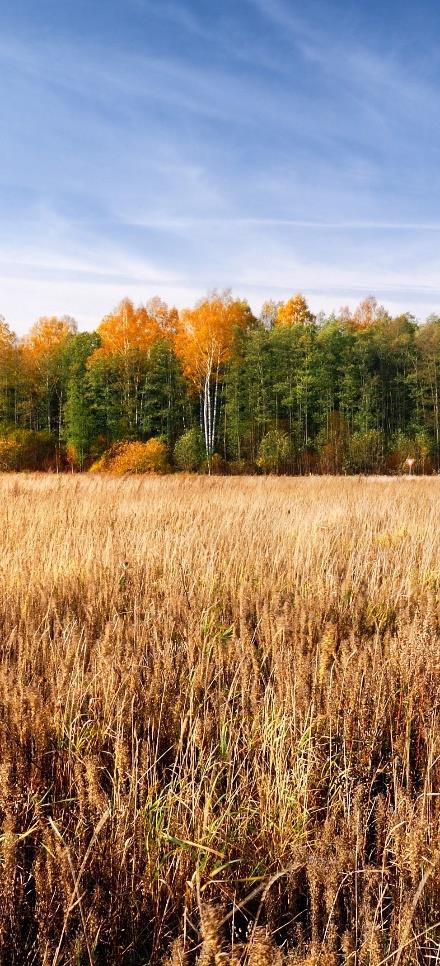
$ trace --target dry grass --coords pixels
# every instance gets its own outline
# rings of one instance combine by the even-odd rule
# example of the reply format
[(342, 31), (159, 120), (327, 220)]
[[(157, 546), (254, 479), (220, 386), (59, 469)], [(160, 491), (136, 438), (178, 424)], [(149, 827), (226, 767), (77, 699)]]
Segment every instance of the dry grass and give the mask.
[(0, 939), (2, 964), (220, 964), (315, 966), (440, 963), (439, 763), (440, 759), (440, 480), (407, 480), (142, 478), (117, 480), (100, 477), (0, 477), (1, 503), (0, 819), (1, 825)]

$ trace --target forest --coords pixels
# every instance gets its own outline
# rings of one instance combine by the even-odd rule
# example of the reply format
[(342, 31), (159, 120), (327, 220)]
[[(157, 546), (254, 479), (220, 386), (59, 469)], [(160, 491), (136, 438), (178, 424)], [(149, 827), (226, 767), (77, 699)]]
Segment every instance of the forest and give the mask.
[(72, 317), (41, 317), (26, 336), (18, 339), (3, 317), (0, 321), (0, 470), (92, 470), (118, 473), (179, 470), (221, 473), (344, 474), (408, 472), (408, 460), (414, 460), (413, 472), (432, 473), (440, 469), (440, 316), (432, 315), (421, 325), (409, 312), (393, 318), (373, 297), (365, 298), (353, 312), (343, 307), (338, 314), (315, 316), (300, 293), (285, 302), (266, 301), (258, 318), (246, 303), (227, 292), (210, 294), (191, 309), (175, 310), (156, 297), (137, 307), (127, 298), (91, 332), (80, 332)]

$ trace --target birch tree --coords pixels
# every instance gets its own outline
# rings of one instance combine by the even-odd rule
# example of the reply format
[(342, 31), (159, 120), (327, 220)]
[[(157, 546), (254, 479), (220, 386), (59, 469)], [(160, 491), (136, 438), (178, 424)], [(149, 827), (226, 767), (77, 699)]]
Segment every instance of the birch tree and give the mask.
[(238, 328), (248, 328), (253, 317), (248, 304), (240, 300), (234, 300), (228, 291), (221, 294), (216, 293), (202, 301), (193, 309), (186, 309), (181, 312), (177, 324), (174, 340), (175, 350), (181, 362), (184, 373), (198, 395), (200, 400), (200, 420), (204, 438), (206, 455), (209, 464), (214, 451), (218, 421), (219, 400), (223, 367), (230, 357), (234, 341), (234, 334)]

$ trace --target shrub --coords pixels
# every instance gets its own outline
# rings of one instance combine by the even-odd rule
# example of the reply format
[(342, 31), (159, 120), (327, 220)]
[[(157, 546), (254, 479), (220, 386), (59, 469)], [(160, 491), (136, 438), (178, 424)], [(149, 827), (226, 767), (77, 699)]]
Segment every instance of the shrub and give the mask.
[(201, 472), (213, 475), (227, 475), (229, 472), (229, 465), (225, 459), (218, 453), (213, 453), (209, 460), (206, 457), (201, 468)]
[(70, 443), (66, 445), (65, 451), (65, 455), (66, 461), (68, 466), (71, 471), (75, 471), (81, 469), (83, 462), (79, 453), (78, 448), (75, 443)]
[(185, 432), (177, 441), (174, 448), (174, 461), (177, 468), (184, 471), (191, 472), (197, 471), (200, 467), (204, 457), (204, 447), (202, 434), (198, 428), (194, 427)]
[(415, 434), (412, 438), (402, 432), (398, 432), (393, 438), (391, 444), (390, 451), (387, 458), (387, 469), (394, 473), (408, 473), (408, 466), (407, 462), (408, 458), (412, 458), (414, 462), (412, 469), (412, 473), (432, 473), (432, 465), (429, 450), (429, 442), (423, 433)]
[(277, 429), (272, 429), (265, 434), (260, 444), (258, 454), (257, 464), (264, 472), (271, 473), (277, 473), (285, 471), (290, 454), (290, 441), (287, 433)]
[(164, 473), (168, 470), (166, 445), (160, 439), (152, 438), (146, 442), (134, 441), (125, 441), (114, 445), (102, 455), (100, 459), (93, 464), (90, 470), (92, 472), (107, 472), (117, 475), (144, 473)]
[(60, 456), (52, 435), (47, 431), (35, 431), (21, 429), (10, 432), (0, 439), (0, 472), (27, 470), (31, 471), (40, 470), (52, 470), (59, 468)]
[(348, 449), (349, 451), (346, 459), (344, 468), (349, 472), (354, 473), (367, 473), (371, 472), (376, 473), (380, 472), (383, 466), (383, 459), (384, 443), (383, 434), (379, 431), (372, 429), (363, 432), (354, 432), (349, 440)]
[(3, 472), (18, 470), (20, 448), (18, 442), (11, 438), (2, 438), (0, 441), (0, 471)]
[(234, 476), (247, 475), (255, 475), (257, 471), (257, 467), (255, 463), (244, 459), (238, 459), (232, 461), (228, 464), (229, 468), (229, 473)]

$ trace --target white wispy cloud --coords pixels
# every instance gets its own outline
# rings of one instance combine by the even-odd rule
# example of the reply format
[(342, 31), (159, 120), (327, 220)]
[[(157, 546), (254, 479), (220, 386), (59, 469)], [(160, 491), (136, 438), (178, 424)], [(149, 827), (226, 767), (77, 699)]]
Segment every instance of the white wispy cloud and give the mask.
[(324, 3), (300, 8), (279, 0), (249, 0), (241, 5), (226, 4), (209, 12), (181, 0), (128, 0), (124, 16), (149, 14), (149, 35), (159, 23), (167, 37), (163, 44), (118, 40), (109, 52), (101, 32), (87, 33), (84, 39), (6, 31), (0, 36), (0, 64), (8, 81), (8, 96), (0, 100), (0, 123), (5, 136), (0, 155), (0, 310), (22, 331), (39, 314), (68, 312), (91, 327), (126, 293), (141, 302), (156, 292), (183, 306), (211, 288), (231, 285), (257, 308), (264, 298), (303, 289), (315, 308), (329, 309), (373, 291), (400, 311), (405, 307), (422, 316), (440, 301), (434, 237), (440, 229), (440, 212), (427, 173), (438, 113), (438, 87), (426, 68), (409, 71), (396, 44), (380, 52), (368, 38), (350, 37), (330, 26), (330, 14)]

